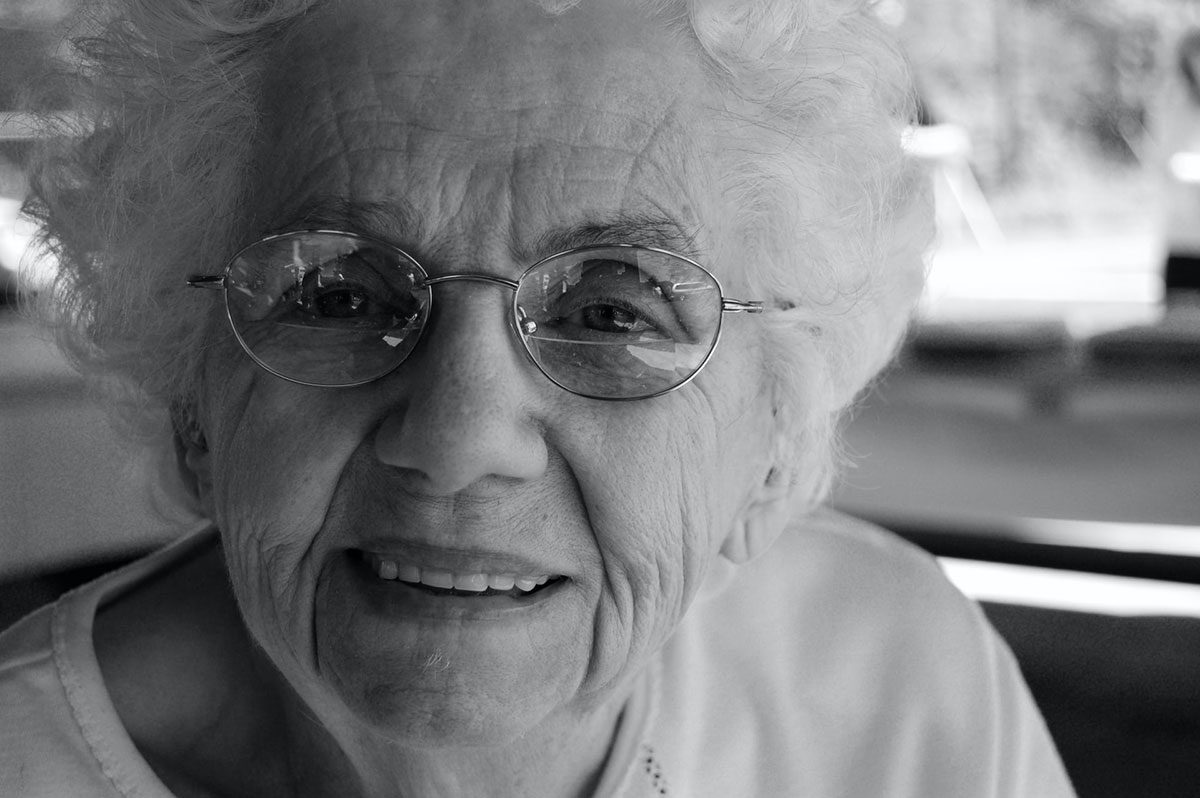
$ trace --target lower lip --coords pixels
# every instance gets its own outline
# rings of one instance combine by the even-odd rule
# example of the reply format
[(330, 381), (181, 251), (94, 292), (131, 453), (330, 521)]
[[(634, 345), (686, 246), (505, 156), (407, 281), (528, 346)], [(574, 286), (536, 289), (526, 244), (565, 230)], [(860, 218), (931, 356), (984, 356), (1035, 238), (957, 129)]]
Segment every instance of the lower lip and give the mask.
[(517, 617), (540, 609), (560, 595), (569, 583), (566, 578), (523, 596), (501, 595), (440, 594), (432, 593), (406, 582), (379, 578), (358, 552), (347, 552), (336, 567), (375, 613), (387, 616), (403, 616), (436, 619), (471, 620), (497, 620)]

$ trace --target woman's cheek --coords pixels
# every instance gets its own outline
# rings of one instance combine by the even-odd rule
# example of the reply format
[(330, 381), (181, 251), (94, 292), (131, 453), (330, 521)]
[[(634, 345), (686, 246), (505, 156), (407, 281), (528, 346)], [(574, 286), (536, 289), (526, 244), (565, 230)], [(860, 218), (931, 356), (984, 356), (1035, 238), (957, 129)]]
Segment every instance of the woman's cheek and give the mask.
[(247, 385), (226, 392), (219, 445), (214, 452), (214, 484), (222, 487), (217, 492), (219, 507), (233, 521), (254, 530), (273, 526), (295, 535), (315, 534), (320, 527), (346, 462), (366, 433), (356, 414), (335, 406), (333, 392), (297, 386), (267, 375), (249, 380)]
[(278, 659), (282, 654), (302, 664), (311, 659), (311, 617), (322, 555), (320, 539), (328, 517), (329, 507), (345, 463), (357, 444), (333, 425), (300, 428), (289, 419), (329, 417), (292, 396), (292, 401), (277, 401), (262, 385), (252, 398), (227, 416), (222, 438), (214, 443), (211, 462), (215, 520), (223, 538), (231, 580), (240, 608), (255, 637)]
[(608, 489), (604, 509), (594, 506), (591, 520), (605, 571), (602, 584), (605, 596), (602, 606), (611, 608), (609, 634), (624, 640), (619, 646), (633, 661), (642, 661), (668, 636), (685, 610), (692, 570), (696, 568), (694, 541), (690, 539), (689, 521), (679, 502), (683, 490), (678, 467), (662, 462), (638, 479)]

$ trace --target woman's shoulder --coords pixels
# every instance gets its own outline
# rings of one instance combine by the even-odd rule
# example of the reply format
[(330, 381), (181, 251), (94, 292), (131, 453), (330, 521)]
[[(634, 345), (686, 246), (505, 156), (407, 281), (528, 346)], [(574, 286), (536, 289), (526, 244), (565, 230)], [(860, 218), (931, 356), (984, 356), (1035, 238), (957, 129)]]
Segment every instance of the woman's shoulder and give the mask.
[[(978, 607), (949, 583), (933, 558), (883, 529), (831, 512), (821, 512), (793, 526), (766, 555), (738, 569), (723, 593), (697, 604), (663, 653), (657, 748), (664, 770), (703, 773), (712, 794), (798, 794), (1015, 796), (1036, 784), (1047, 797), (1071, 794), (1044, 727), (1011, 656)], [(996, 791), (1002, 782), (1016, 792)]]
[(881, 570), (889, 572), (896, 578), (922, 582), (941, 573), (933, 555), (888, 530), (875, 524), (829, 508), (821, 508), (797, 521), (780, 539), (779, 543), (783, 557), (827, 558), (847, 567), (853, 564), (854, 570), (867, 576)]
[[(831, 510), (821, 510), (793, 524), (762, 557), (736, 568), (724, 589), (713, 598), (698, 602), (681, 628), (681, 643), (691, 636), (718, 654), (760, 661), (762, 652), (789, 663), (793, 673), (800, 664), (810, 675), (829, 667), (842, 674), (856, 663), (873, 662), (885, 656), (892, 663), (898, 656), (937, 657), (935, 651), (941, 644), (961, 648), (964, 640), (987, 649), (993, 638), (982, 612), (950, 583), (933, 556), (882, 528)], [(853, 659), (850, 663), (836, 661), (844, 657)]]
[[(756, 664), (784, 690), (790, 681), (802, 685), (819, 684), (828, 696), (842, 689), (846, 698), (837, 711), (844, 719), (859, 712), (856, 722), (871, 723), (870, 714), (911, 697), (936, 705), (944, 718), (973, 704), (980, 695), (980, 674), (1016, 668), (1002, 640), (995, 634), (978, 604), (966, 597), (951, 583), (934, 557), (885, 529), (839, 513), (821, 510), (789, 529), (766, 555), (742, 568), (719, 600), (703, 606), (694, 621), (697, 627), (738, 630), (736, 645), (761, 653)], [(715, 643), (719, 651), (730, 644)]]
[[(750, 603), (777, 608), (799, 623), (818, 624), (823, 619), (852, 614), (859, 625), (897, 629), (898, 621), (915, 621), (945, 614), (960, 616), (959, 622), (971, 626), (984, 621), (975, 604), (965, 599), (949, 581), (935, 558), (923, 549), (876, 525), (830, 509), (821, 509), (793, 523), (765, 555), (737, 569), (734, 583), (725, 596), (726, 612), (741, 612), (740, 604)], [(898, 630), (910, 636), (927, 629), (926, 622), (912, 629), (902, 622)]]

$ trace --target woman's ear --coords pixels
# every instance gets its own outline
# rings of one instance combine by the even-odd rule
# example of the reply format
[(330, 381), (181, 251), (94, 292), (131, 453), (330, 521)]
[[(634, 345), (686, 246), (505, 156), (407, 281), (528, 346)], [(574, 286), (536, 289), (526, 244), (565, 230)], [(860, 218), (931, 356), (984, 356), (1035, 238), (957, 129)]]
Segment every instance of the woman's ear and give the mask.
[(736, 519), (732, 529), (720, 549), (721, 555), (731, 563), (742, 564), (760, 556), (771, 546), (787, 526), (792, 514), (791, 498), (792, 492), (791, 480), (773, 466), (762, 484), (751, 497)]
[(211, 458), (203, 431), (196, 421), (192, 412), (173, 413), (174, 443), (178, 470), (181, 481), (202, 509), (207, 512), (211, 505), (212, 476), (211, 471)]

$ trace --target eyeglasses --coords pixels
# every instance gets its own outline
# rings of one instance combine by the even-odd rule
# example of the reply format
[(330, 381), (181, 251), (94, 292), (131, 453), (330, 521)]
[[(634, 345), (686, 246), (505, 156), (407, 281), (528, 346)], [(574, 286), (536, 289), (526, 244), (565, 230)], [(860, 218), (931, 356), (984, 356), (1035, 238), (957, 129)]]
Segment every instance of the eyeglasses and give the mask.
[(456, 281), (488, 282), (513, 291), (512, 326), (532, 362), (554, 383), (575, 395), (606, 400), (651, 398), (683, 386), (703, 368), (717, 344), (724, 312), (762, 312), (762, 302), (725, 299), (716, 278), (693, 260), (661, 249), (625, 244), (579, 247), (539, 260), (516, 281), (475, 271), (430, 277), (415, 259), (401, 249), (367, 237), (338, 231), (311, 230), (271, 235), (235, 253), (221, 276), (193, 276), (186, 281), (193, 287), (223, 289), (228, 319), (243, 349), (263, 369), (286, 380), (308, 386), (349, 387), (379, 379), (399, 367), (417, 346), (431, 312), (433, 286)]

